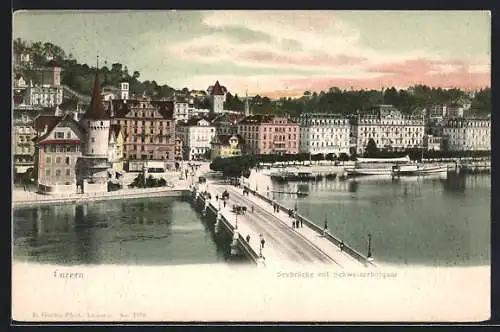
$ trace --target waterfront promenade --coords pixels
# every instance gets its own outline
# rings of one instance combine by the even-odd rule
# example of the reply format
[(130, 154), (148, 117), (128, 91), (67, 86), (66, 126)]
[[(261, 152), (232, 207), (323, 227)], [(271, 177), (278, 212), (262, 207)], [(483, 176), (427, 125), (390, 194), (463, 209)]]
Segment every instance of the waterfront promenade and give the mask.
[[(210, 179), (205, 186), (200, 186), (200, 190), (207, 190), (211, 195), (210, 203), (216, 210), (220, 208), (221, 215), (231, 224), (231, 228), (237, 228), (239, 234), (244, 238), (250, 236), (249, 244), (257, 255), (263, 253), (265, 265), (300, 264), (330, 264), (338, 267), (351, 269), (369, 267), (376, 267), (373, 263), (355, 258), (344, 252), (328, 239), (314, 230), (305, 223), (299, 228), (292, 228), (292, 218), (282, 211), (275, 213), (272, 205), (258, 197), (251, 194), (243, 196), (243, 189), (214, 181)], [(232, 205), (241, 205), (247, 207), (247, 213), (238, 215), (232, 212)], [(226, 189), (229, 194), (229, 198), (224, 206), (222, 201), (216, 199), (216, 195), (220, 196)], [(260, 250), (260, 234), (264, 236), (265, 242), (264, 249)]]
[(14, 207), (30, 206), (37, 205), (46, 205), (67, 204), (82, 203), (94, 201), (125, 199), (148, 197), (175, 196), (181, 196), (189, 188), (186, 186), (181, 186), (177, 187), (163, 187), (149, 188), (123, 189), (111, 192), (78, 194), (61, 194), (45, 195), (34, 192), (27, 192), (20, 190), (13, 190), (12, 201)]

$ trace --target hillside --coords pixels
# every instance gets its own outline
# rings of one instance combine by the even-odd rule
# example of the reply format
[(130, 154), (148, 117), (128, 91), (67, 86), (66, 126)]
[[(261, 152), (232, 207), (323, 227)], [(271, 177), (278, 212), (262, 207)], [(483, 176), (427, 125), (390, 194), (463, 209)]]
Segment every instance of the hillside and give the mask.
[[(254, 113), (281, 114), (288, 114), (295, 116), (303, 112), (317, 112), (349, 114), (358, 111), (363, 112), (369, 110), (373, 104), (391, 104), (405, 113), (411, 113), (415, 108), (424, 107), (429, 107), (436, 104), (450, 104), (466, 100), (470, 101), (472, 109), (479, 113), (491, 113), (491, 89), (487, 88), (479, 91), (471, 98), (468, 93), (459, 89), (445, 89), (419, 85), (406, 89), (397, 89), (393, 87), (381, 91), (377, 90), (342, 90), (333, 86), (328, 91), (312, 92), (307, 90), (301, 98), (282, 98), (278, 100), (272, 100), (267, 97), (258, 95), (252, 98), (250, 104), (251, 109)], [(94, 69), (85, 64), (78, 63), (71, 54), (67, 54), (61, 47), (48, 42), (38, 42), (30, 43), (17, 38), (14, 42), (14, 56), (17, 57), (21, 54), (30, 54), (31, 65), (23, 64), (18, 61), (15, 67), (15, 74), (20, 74), (28, 79), (36, 79), (34, 68), (38, 68), (46, 64), (49, 59), (53, 59), (63, 68), (62, 77), (62, 84), (84, 95), (90, 95), (93, 85)], [(120, 63), (113, 63), (110, 68), (106, 64), (99, 69), (103, 87), (108, 86), (117, 86), (124, 80), (129, 82), (131, 95), (141, 96), (144, 94), (149, 97), (158, 98), (171, 98), (175, 92), (185, 96), (190, 92), (188, 88), (178, 90), (167, 85), (160, 85), (154, 81), (140, 81), (140, 71), (128, 71), (127, 66)], [(226, 98), (225, 109), (244, 111), (244, 101), (228, 91)], [(205, 109), (210, 108), (209, 99), (203, 96), (194, 100), (195, 107)]]
[[(92, 90), (95, 73), (95, 68), (92, 68), (85, 64), (80, 64), (73, 58), (72, 54), (68, 54), (60, 47), (48, 42), (43, 43), (39, 42), (30, 43), (20, 39), (16, 39), (13, 46), (14, 57), (18, 57), (22, 54), (29, 54), (30, 59), (30, 63), (18, 63), (14, 70), (14, 74), (20, 74), (28, 80), (34, 80), (35, 84), (37, 77), (35, 69), (45, 66), (48, 61), (52, 59), (60, 65), (62, 69), (61, 83), (81, 94), (86, 95), (90, 95)], [(140, 74), (137, 70), (130, 73), (126, 65), (118, 63), (113, 63), (110, 68), (106, 65), (99, 68), (102, 86), (118, 86), (120, 82), (128, 81), (130, 85), (130, 93), (141, 97), (144, 93), (148, 96), (158, 98), (164, 98), (172, 97), (176, 90), (168, 85), (160, 85), (153, 81), (139, 81)]]

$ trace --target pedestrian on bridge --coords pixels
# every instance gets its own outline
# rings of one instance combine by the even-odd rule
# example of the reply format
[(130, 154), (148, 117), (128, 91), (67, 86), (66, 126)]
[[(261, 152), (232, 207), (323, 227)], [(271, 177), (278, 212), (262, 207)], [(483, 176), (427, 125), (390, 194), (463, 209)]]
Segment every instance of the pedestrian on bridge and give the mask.
[(295, 228), (296, 224), (295, 220), (292, 220), (292, 228)]
[(246, 241), (249, 242), (250, 240), (250, 235), (247, 235), (246, 237)]
[(215, 199), (216, 197), (216, 201), (218, 201), (218, 197), (219, 199), (218, 194), (216, 194)]
[(300, 227), (303, 228), (303, 221), (304, 220), (300, 219)]
[(251, 211), (253, 214), (254, 212), (254, 206), (252, 204)]
[(345, 245), (344, 244), (343, 239), (340, 244), (340, 249), (342, 253), (343, 250)]
[(223, 205), (225, 209), (226, 206), (226, 200), (223, 200)]

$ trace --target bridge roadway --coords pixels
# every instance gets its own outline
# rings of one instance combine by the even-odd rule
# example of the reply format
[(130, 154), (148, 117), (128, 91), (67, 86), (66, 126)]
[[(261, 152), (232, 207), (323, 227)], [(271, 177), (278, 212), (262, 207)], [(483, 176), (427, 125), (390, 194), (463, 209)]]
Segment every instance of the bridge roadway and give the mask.
[[(278, 265), (284, 263), (315, 264), (332, 264), (341, 268), (350, 267), (363, 268), (363, 264), (343, 252), (326, 239), (307, 227), (296, 229), (291, 227), (292, 220), (283, 212), (276, 214), (270, 204), (258, 198), (251, 195), (247, 197), (242, 195), (242, 190), (233, 186), (215, 183), (210, 181), (205, 189), (212, 194), (211, 204), (216, 206), (220, 203), (215, 201), (215, 194), (220, 196), (225, 189), (230, 193), (226, 208), (221, 207), (222, 214), (234, 225), (237, 217), (239, 233), (245, 238), (247, 234), (251, 237), (250, 243), (254, 249), (259, 240), (259, 234), (263, 234), (265, 241), (265, 247), (262, 252), (265, 259), (266, 265)], [(247, 212), (243, 215), (235, 216), (231, 211), (233, 205), (242, 205), (247, 207)], [(253, 204), (254, 212), (250, 212)], [(257, 254), (260, 252), (256, 249)]]

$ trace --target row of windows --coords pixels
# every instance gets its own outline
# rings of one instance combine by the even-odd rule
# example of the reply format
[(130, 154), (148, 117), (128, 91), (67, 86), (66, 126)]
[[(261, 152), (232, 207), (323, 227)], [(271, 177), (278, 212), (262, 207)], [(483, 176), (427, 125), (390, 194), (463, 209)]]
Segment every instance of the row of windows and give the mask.
[(346, 127), (339, 128), (335, 128), (329, 127), (331, 128), (304, 128), (305, 130), (305, 132), (336, 132), (334, 131), (346, 132), (350, 131), (350, 129), (349, 127), (345, 128)]
[(80, 146), (78, 145), (64, 145), (56, 144), (52, 144), (50, 145), (46, 145), (43, 147), (43, 151), (46, 152), (79, 152), (80, 150)]
[(33, 153), (33, 148), (25, 146), (18, 146), (17, 148), (17, 152), (22, 153)]
[[(56, 169), (55, 171), (55, 175), (56, 177), (61, 176), (62, 172), (62, 170), (60, 169)], [(46, 177), (51, 176), (51, 169), (46, 169), (45, 172)], [(70, 176), (71, 174), (71, 169), (67, 168), (64, 173), (65, 173), (66, 176)]]
[(397, 137), (399, 136), (400, 138), (405, 137), (414, 137), (419, 136), (423, 137), (423, 133), (419, 134), (411, 133), (413, 134), (407, 133), (395, 133), (395, 135), (389, 135), (388, 133), (384, 134), (384, 133), (377, 135), (374, 133), (361, 133), (360, 132), (359, 137), (370, 137), (368, 138), (377, 137)]
[(492, 124), (488, 121), (472, 121), (468, 122), (460, 121), (451, 121), (447, 123), (448, 128), (449, 127), (456, 127), (460, 128), (465, 127), (490, 127), (491, 125)]
[[(288, 132), (295, 132), (297, 131), (297, 127), (295, 125), (294, 127), (274, 127), (274, 133), (275, 132), (286, 132), (288, 128)], [(260, 126), (240, 126), (239, 129), (239, 131), (243, 132), (247, 131), (251, 131), (256, 132), (259, 130)], [(263, 127), (263, 131), (266, 132), (267, 132), (269, 128), (269, 132), (272, 132), (273, 130), (272, 129), (273, 127)]]
[[(400, 138), (395, 138), (397, 139), (388, 140), (390, 139), (382, 140), (375, 140), (376, 145), (381, 144), (398, 144), (396, 143), (407, 145), (411, 145), (420, 144), (423, 142), (420, 140), (413, 140), (415, 139), (408, 140), (404, 140)], [(358, 145), (363, 146), (367, 144), (369, 140), (364, 139), (366, 140), (362, 140), (358, 141)]]
[[(289, 140), (294, 139), (294, 140), (297, 139), (297, 135), (295, 134), (288, 134), (288, 138)], [(274, 139), (285, 139), (286, 135), (274, 135)], [(265, 140), (268, 138), (269, 139), (273, 139), (273, 135), (266, 136), (266, 134), (263, 134), (262, 139)], [(257, 139), (258, 137), (256, 133), (253, 137), (251, 135), (251, 138)]]
[[(328, 136), (322, 135), (310, 135), (309, 139), (326, 139), (331, 138), (331, 139), (335, 138), (335, 139), (339, 138), (342, 139), (343, 137), (348, 138), (348, 136), (338, 135), (332, 135)], [(307, 135), (305, 138), (308, 139)]]
[[(167, 143), (171, 140), (165, 137), (159, 137), (155, 139), (153, 137), (149, 137), (149, 143), (153, 143), (153, 142), (158, 144)], [(143, 136), (140, 141), (137, 138), (137, 137), (127, 139), (127, 142), (130, 143), (132, 142), (137, 143), (137, 142), (146, 143), (146, 140)]]
[(117, 120), (117, 124), (120, 125), (124, 125), (129, 126), (133, 125), (138, 126), (138, 125), (145, 126), (150, 126), (159, 125), (159, 127), (169, 127), (171, 122), (169, 121), (164, 121), (166, 122), (160, 121), (146, 121), (142, 120), (140, 121), (134, 120), (135, 121), (129, 120)]
[(458, 132), (464, 132), (462, 133), (469, 132), (477, 132), (486, 134), (490, 134), (490, 129), (479, 129), (461, 128), (443, 128), (443, 132), (451, 132), (455, 133)]
[(400, 125), (404, 126), (411, 125), (423, 125), (425, 121), (419, 120), (400, 120), (386, 121), (382, 121), (375, 119), (361, 119), (358, 123), (362, 124), (383, 125)]
[(328, 125), (348, 125), (350, 121), (346, 120), (310, 120), (305, 123), (306, 126), (312, 126), (323, 125), (321, 126)]
[(24, 143), (24, 142), (33, 143), (32, 138), (32, 137), (28, 135), (24, 136), (26, 135), (19, 135), (18, 138), (19, 142)]
[[(268, 142), (266, 145), (266, 142), (263, 142), (263, 148), (266, 149), (266, 147), (272, 148), (274, 145), (274, 147), (279, 146), (277, 147), (281, 146), (284, 147), (288, 145), (289, 148), (296, 148), (297, 146), (297, 142), (279, 143)], [(257, 142), (252, 142), (255, 148), (257, 146)]]
[[(60, 132), (56, 131), (54, 134), (56, 139), (64, 139), (65, 137), (65, 132)], [(71, 138), (71, 132), (66, 132), (66, 138)]]
[(319, 146), (323, 147), (327, 146), (334, 147), (344, 147), (349, 145), (349, 143), (347, 142), (326, 142), (311, 142), (310, 146), (315, 146), (319, 147)]
[[(61, 164), (63, 162), (63, 158), (58, 156), (59, 157), (55, 157), (55, 163), (57, 164)], [(45, 160), (47, 165), (52, 163), (52, 158), (51, 156), (47, 156)], [(65, 157), (64, 159), (64, 163), (67, 165), (71, 164), (70, 163), (70, 157)]]

